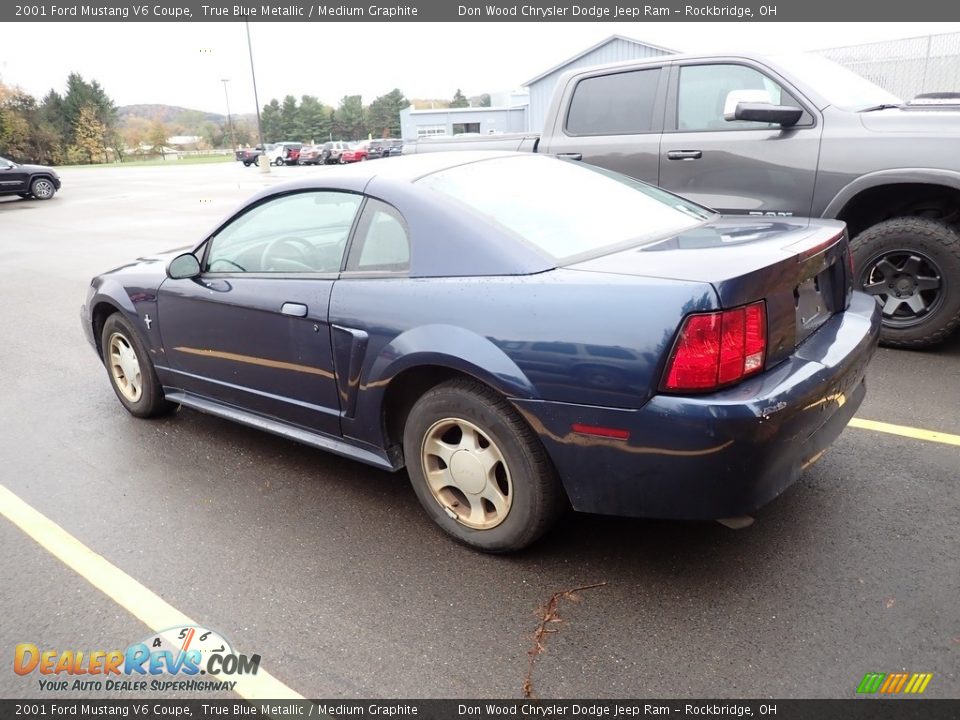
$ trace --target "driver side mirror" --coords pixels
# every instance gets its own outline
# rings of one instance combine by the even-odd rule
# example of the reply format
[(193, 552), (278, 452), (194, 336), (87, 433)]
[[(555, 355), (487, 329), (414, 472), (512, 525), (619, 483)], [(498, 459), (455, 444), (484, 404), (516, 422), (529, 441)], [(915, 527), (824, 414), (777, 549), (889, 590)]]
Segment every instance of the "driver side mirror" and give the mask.
[(199, 276), (201, 272), (200, 263), (196, 256), (191, 253), (185, 253), (174, 257), (167, 266), (166, 271), (167, 276), (172, 279), (187, 279)]
[(803, 111), (800, 107), (775, 105), (768, 91), (764, 90), (736, 90), (728, 93), (724, 106), (724, 121), (749, 121), (778, 124), (784, 127), (794, 126), (802, 117)]

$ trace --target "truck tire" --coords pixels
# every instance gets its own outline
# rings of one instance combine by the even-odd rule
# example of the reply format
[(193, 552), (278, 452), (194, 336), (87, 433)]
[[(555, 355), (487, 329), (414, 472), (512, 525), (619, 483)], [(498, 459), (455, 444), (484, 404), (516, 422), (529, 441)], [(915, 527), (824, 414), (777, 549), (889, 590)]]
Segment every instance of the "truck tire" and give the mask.
[(960, 232), (942, 221), (919, 217), (900, 217), (881, 222), (868, 228), (856, 236), (851, 243), (855, 267), (855, 287), (874, 296), (883, 308), (881, 343), (888, 346), (915, 349), (927, 347), (944, 341), (960, 323)]

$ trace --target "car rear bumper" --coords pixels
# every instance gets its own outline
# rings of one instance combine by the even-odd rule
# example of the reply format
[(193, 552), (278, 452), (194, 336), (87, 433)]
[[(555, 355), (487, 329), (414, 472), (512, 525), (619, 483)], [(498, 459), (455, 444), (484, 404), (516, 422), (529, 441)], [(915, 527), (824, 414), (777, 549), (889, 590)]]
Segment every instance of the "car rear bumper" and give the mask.
[[(877, 347), (881, 319), (874, 299), (855, 292), (848, 310), (833, 317), (775, 368), (732, 388), (702, 396), (656, 395), (640, 409), (618, 409), (544, 401), (513, 399), (514, 404), (539, 435), (555, 465), (575, 510), (625, 516), (688, 519), (718, 519), (751, 513), (781, 494), (809, 464), (817, 460), (848, 424), (865, 396), (865, 370)], [(620, 440), (573, 433), (574, 423), (629, 431), (629, 439)]]

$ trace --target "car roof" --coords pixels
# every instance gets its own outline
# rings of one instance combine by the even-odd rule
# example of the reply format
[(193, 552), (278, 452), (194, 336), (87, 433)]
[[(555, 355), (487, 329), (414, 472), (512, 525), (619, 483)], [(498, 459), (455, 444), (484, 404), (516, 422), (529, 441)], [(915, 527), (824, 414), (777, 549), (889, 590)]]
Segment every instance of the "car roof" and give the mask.
[(532, 158), (532, 154), (503, 151), (460, 151), (417, 154), (401, 156), (389, 164), (353, 164), (320, 169), (307, 178), (273, 186), (261, 192), (257, 197), (295, 190), (326, 187), (337, 184), (344, 189), (360, 191), (376, 177), (398, 183), (411, 183), (425, 176), (451, 168), (483, 161), (516, 156)]
[(519, 158), (544, 161), (546, 157), (525, 153), (488, 151), (466, 151), (402, 156), (383, 163), (357, 163), (318, 168), (307, 177), (291, 182), (274, 185), (257, 193), (221, 223), (220, 227), (238, 214), (266, 199), (289, 193), (314, 190), (330, 190), (363, 194), (395, 206), (403, 215), (412, 237), (417, 237), (418, 250), (411, 259), (410, 277), (506, 275), (524, 275), (542, 272), (556, 267), (556, 260), (492, 223), (479, 222), (440, 194), (421, 191), (412, 184), (420, 178), (448, 169), (501, 158)]

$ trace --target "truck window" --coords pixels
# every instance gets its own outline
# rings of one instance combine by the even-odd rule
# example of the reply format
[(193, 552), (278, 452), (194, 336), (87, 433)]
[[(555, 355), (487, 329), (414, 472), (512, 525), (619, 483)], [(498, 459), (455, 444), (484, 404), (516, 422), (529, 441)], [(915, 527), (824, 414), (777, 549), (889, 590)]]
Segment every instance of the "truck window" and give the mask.
[(653, 109), (660, 72), (660, 67), (585, 78), (577, 82), (566, 120), (566, 132), (575, 135), (603, 135), (648, 133), (652, 130)]
[(763, 129), (777, 126), (772, 124), (747, 121), (724, 121), (724, 106), (728, 93), (735, 90), (766, 90), (773, 104), (797, 105), (796, 100), (771, 79), (754, 69), (743, 65), (727, 64), (710, 64), (705, 65), (681, 67), (678, 90), (677, 123), (678, 130), (709, 131), (751, 129)]

